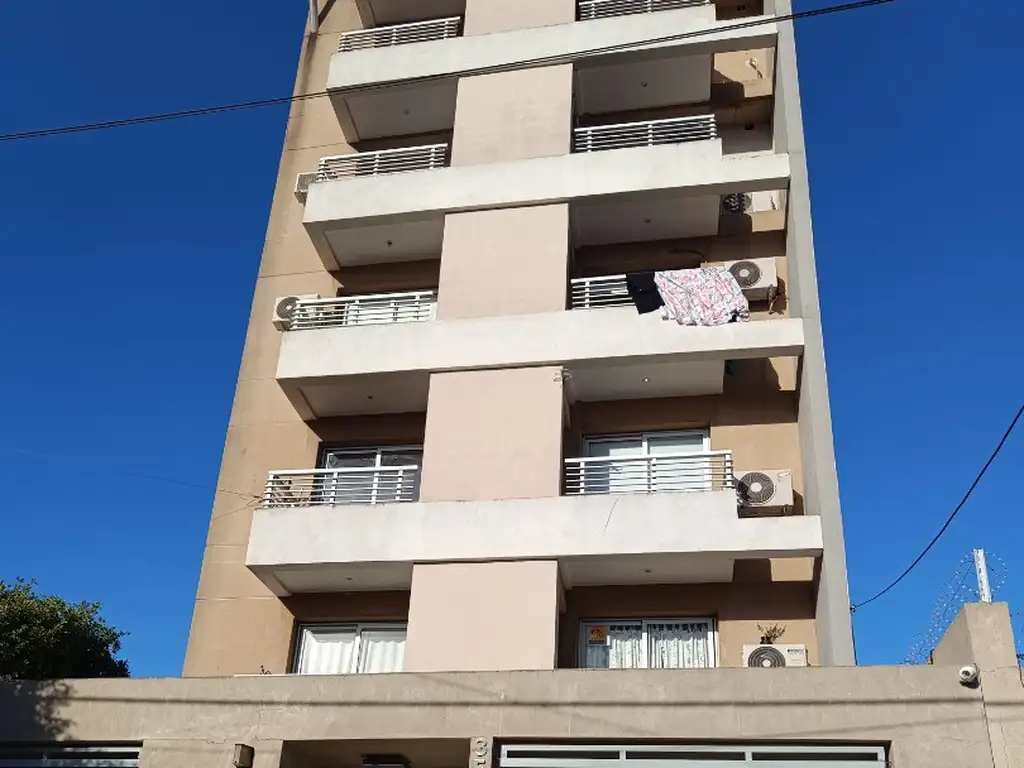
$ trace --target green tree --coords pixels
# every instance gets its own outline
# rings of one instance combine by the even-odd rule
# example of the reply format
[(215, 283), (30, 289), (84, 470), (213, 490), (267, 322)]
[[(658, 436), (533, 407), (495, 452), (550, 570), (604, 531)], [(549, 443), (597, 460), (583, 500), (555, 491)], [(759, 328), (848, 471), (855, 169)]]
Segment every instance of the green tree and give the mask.
[(116, 657), (126, 633), (108, 625), (99, 615), (100, 604), (86, 602), (71, 604), (58, 597), (37, 594), (35, 582), (18, 579), (13, 585), (0, 581), (0, 679), (42, 680), (64, 678), (107, 677), (125, 677), (129, 675), (128, 662)]

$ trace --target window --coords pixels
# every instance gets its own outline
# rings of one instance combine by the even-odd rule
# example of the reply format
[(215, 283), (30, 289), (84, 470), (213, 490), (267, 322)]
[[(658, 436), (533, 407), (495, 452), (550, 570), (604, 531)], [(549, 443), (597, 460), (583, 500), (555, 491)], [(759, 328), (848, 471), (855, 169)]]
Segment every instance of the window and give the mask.
[(606, 669), (679, 669), (708, 668), (717, 666), (717, 640), (713, 619), (653, 619), (649, 620), (619, 620), (586, 621), (581, 624), (580, 663), (581, 668)]
[(370, 504), (418, 501), (420, 470), (422, 460), (422, 446), (396, 446), (372, 448), (328, 450), (323, 453), (322, 468), (338, 472), (324, 476), (318, 491), (324, 498), (323, 503), (334, 504)]
[(583, 469), (583, 488), (585, 493), (640, 493), (678, 491), (711, 490), (713, 485), (711, 461), (698, 455), (710, 452), (709, 434), (703, 430), (657, 432), (629, 435), (585, 438), (586, 458), (603, 460), (585, 463)]
[(402, 671), (406, 638), (406, 626), (402, 624), (346, 624), (342, 625), (308, 625), (300, 627), (294, 669), (297, 674), (344, 674), (397, 672)]

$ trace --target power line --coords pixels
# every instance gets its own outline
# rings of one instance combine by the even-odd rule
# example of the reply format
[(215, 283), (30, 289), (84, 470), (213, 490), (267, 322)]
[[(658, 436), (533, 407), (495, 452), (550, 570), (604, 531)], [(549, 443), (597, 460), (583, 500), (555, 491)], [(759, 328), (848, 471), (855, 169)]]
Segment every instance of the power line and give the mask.
[(998, 455), (1024, 413), (1024, 405), (1021, 405), (1012, 421), (994, 450), (959, 503), (947, 519), (941, 528), (924, 549), (900, 576), (879, 592), (870, 598), (851, 607), (851, 612), (869, 604), (880, 598), (901, 582), (922, 560), (937, 542), (949, 527), (972, 494)]
[[(238, 496), (250, 500), (261, 500), (260, 496), (245, 492), (234, 491), (214, 486), (188, 482), (180, 479), (140, 472), (126, 469), (117, 469), (116, 475), (127, 475), (153, 481), (176, 485), (183, 487)], [(49, 460), (66, 461), (67, 457), (36, 451), (13, 447), (0, 446), (0, 450), (22, 455)]]
[[(821, 8), (669, 35), (634, 43), (585, 49), (571, 54), (536, 58), (508, 64), (477, 68), (458, 73), (462, 77), (491, 74), (543, 66), (574, 63), (577, 58), (615, 54), (646, 49), (652, 46), (714, 35), (782, 22), (835, 14), (896, 2), (896, 0), (858, 0), (853, 2)], [(134, 117), (4, 134), (0, 134), (0, 142), (17, 141), (81, 133), (231, 112), (293, 103), (329, 96), (328, 90), (308, 93)], [(451, 74), (424, 76), (402, 80), (401, 85), (405, 86), (450, 79)], [(345, 93), (361, 93), (388, 88), (391, 84), (374, 84), (347, 89)]]

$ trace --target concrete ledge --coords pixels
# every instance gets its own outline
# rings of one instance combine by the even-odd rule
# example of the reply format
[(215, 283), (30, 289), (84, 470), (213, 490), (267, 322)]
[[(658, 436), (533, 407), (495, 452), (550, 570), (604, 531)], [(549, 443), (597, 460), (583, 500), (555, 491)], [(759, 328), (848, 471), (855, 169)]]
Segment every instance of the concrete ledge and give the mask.
[[(735, 22), (716, 22), (714, 5), (677, 10), (547, 26), (483, 35), (475, 35), (392, 47), (337, 53), (332, 57), (327, 84), (328, 91), (344, 93), (366, 86), (400, 82), (423, 77), (457, 76), (483, 68), (499, 67), (537, 59), (558, 58), (566, 62), (599, 59), (586, 52), (608, 46), (637, 45), (640, 50), (629, 52), (631, 56), (706, 55), (715, 52), (761, 48), (775, 45), (778, 27), (774, 22), (739, 30), (724, 29)], [(709, 33), (674, 42), (654, 44), (647, 42), (671, 32), (682, 33), (700, 30)]]
[[(765, 740), (890, 744), (890, 762), (903, 768), (993, 767), (982, 689), (968, 689), (956, 683), (956, 666), (686, 670), (682, 671), (564, 670), (533, 672), (435, 673), (301, 677), (263, 676), (229, 679), (93, 680), (0, 684), (0, 738), (7, 741), (180, 739), (178, 761), (203, 768), (225, 763), (190, 759), (212, 743), (372, 739), (393, 743), (399, 751), (403, 739), (469, 739), (484, 735), (510, 739), (658, 739), (670, 741)], [(1004, 708), (1009, 716), (1022, 717), (1020, 699)], [(1020, 765), (1010, 760), (999, 767)]]
[(369, 226), (394, 217), (418, 219), (452, 212), (546, 204), (636, 193), (673, 191), (688, 194), (719, 194), (729, 191), (754, 191), (786, 188), (789, 175), (789, 157), (784, 154), (733, 155), (723, 158), (721, 139), (675, 144), (563, 155), (497, 163), (451, 167), (378, 176), (356, 177), (313, 184), (308, 194), (303, 221), (316, 245), (326, 229)]
[(762, 320), (711, 327), (684, 327), (662, 320), (658, 314), (639, 315), (632, 306), (595, 310), (580, 310), (480, 318), (377, 325), (285, 332), (276, 377), (282, 382), (366, 375), (467, 370), (525, 366), (599, 364), (622, 364), (638, 361), (697, 361), (796, 356), (803, 352), (803, 323), (797, 318)]
[(820, 521), (815, 517), (798, 517), (739, 519), (733, 490), (691, 493), (621, 494), (488, 501), (389, 504), (373, 506), (307, 507), (257, 510), (253, 518), (246, 563), (274, 592), (409, 588), (413, 563), (534, 559), (558, 559), (568, 585), (613, 583), (714, 582), (731, 581), (734, 559), (815, 556), (821, 552)]

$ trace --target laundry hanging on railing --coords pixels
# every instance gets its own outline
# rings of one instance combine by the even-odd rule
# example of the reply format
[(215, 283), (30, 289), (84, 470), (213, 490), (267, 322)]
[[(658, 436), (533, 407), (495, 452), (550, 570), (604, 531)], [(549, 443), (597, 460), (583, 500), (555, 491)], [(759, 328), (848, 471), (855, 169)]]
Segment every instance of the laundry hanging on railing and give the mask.
[(736, 279), (727, 269), (720, 267), (706, 267), (697, 269), (637, 272), (626, 275), (626, 289), (639, 314), (646, 314), (661, 309), (663, 319), (672, 320), (681, 325), (700, 326), (713, 326), (750, 319), (749, 305)]
[(655, 273), (654, 280), (665, 305), (662, 310), (662, 317), (682, 325), (701, 326), (715, 326), (733, 322), (749, 320), (750, 314), (748, 302), (734, 276), (724, 267), (705, 267), (696, 269), (661, 271)]
[(626, 274), (626, 287), (629, 295), (637, 309), (639, 314), (644, 314), (653, 312), (664, 306), (664, 301), (655, 283), (655, 273), (651, 271)]

